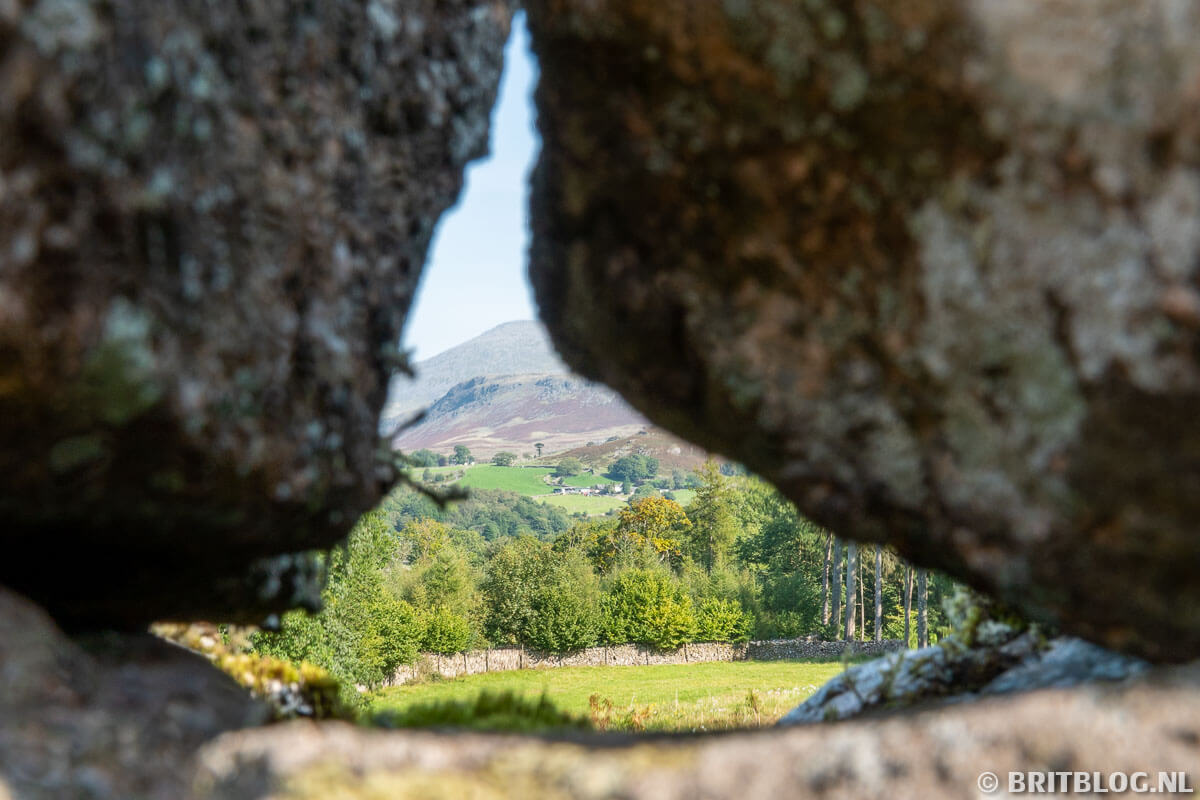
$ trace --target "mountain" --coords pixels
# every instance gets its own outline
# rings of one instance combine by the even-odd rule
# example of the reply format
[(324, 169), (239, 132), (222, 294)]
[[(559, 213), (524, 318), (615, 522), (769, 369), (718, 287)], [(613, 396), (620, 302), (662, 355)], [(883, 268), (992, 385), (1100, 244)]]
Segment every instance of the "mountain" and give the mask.
[(646, 421), (611, 390), (571, 374), (555, 353), (545, 329), (539, 322), (522, 321), (503, 324), (469, 341), (414, 365), (415, 379), (403, 377), (394, 380), (384, 418), (385, 430), (409, 419), (422, 409), (428, 409), (423, 422), (400, 432), (392, 439), (395, 446), (406, 451), (427, 448), (446, 453), (459, 443), (468, 446), (477, 457), (486, 457), (505, 449), (521, 454), (534, 451), (534, 443), (543, 442), (547, 454), (630, 435), (649, 428)]
[(382, 414), (385, 428), (412, 416), (422, 409), (434, 403), (458, 384), (483, 376), (542, 374), (547, 375), (564, 375), (570, 372), (556, 354), (544, 327), (537, 321), (516, 321), (500, 325), (464, 343), (413, 365), (417, 377), (397, 376), (389, 388), (389, 401)]
[(556, 374), (526, 374), (475, 377), (457, 384), (432, 405), (422, 423), (398, 433), (393, 442), (399, 449), (410, 452), (423, 447), (446, 453), (459, 443), (466, 446), (481, 460), (499, 451), (508, 450), (521, 455), (534, 452), (534, 443), (542, 442), (546, 453), (552, 453), (602, 442), (612, 437), (625, 438), (647, 429), (647, 422), (612, 391), (576, 376)]

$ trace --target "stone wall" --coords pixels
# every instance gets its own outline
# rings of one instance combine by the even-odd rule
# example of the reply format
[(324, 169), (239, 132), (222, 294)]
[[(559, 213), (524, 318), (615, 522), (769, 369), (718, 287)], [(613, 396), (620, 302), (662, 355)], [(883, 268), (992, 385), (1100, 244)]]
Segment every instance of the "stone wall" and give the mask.
[(849, 645), (854, 655), (876, 656), (904, 649), (899, 640), (886, 640), (880, 643), (827, 641), (804, 637), (794, 639), (755, 641), (743, 644), (709, 643), (689, 643), (674, 651), (660, 651), (644, 646), (631, 644), (595, 647), (564, 655), (549, 654), (516, 647), (485, 649), (450, 655), (422, 654), (414, 665), (401, 665), (388, 685), (397, 686), (422, 678), (438, 675), (445, 678), (509, 670), (588, 666), (630, 666), (750, 660), (761, 661), (840, 657)]

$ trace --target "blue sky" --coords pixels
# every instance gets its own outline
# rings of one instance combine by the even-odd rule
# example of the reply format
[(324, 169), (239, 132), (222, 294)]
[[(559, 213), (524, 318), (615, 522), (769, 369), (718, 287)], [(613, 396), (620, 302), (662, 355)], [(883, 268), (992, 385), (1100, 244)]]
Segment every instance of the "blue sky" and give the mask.
[(470, 166), (459, 203), (444, 215), (432, 242), (430, 256), (405, 333), (403, 345), (415, 351), (416, 360), (427, 358), (506, 321), (536, 318), (525, 266), (528, 235), (527, 206), (527, 177), (538, 149), (532, 95), (537, 72), (522, 14), (514, 21), (513, 32), (508, 43), (498, 105), (493, 114), (491, 133), (491, 156)]

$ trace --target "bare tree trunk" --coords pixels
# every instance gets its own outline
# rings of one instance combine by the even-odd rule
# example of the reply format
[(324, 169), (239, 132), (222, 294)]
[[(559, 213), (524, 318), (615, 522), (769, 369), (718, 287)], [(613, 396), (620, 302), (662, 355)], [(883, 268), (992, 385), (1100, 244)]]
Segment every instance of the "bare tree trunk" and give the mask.
[(926, 568), (919, 568), (917, 572), (918, 590), (918, 619), (917, 623), (918, 639), (918, 647), (925, 647), (929, 646), (927, 613), (928, 601), (928, 577)]
[(860, 641), (865, 639), (866, 634), (865, 613), (865, 584), (863, 578), (863, 568), (862, 563), (861, 552), (860, 550), (856, 558), (857, 568), (859, 621), (858, 628), (858, 637)]
[(830, 574), (833, 539), (833, 534), (826, 532), (826, 544), (824, 560), (823, 582), (822, 589), (822, 625), (828, 625), (830, 618)]
[(874, 642), (878, 643), (882, 641), (882, 604), (883, 600), (882, 581), (883, 574), (882, 565), (882, 546), (877, 543), (875, 549), (874, 604)]
[(911, 609), (913, 574), (913, 569), (911, 565), (906, 563), (904, 574), (903, 609), (904, 619), (904, 645), (906, 649), (911, 646)]
[(844, 638), (848, 641), (855, 639), (857, 617), (856, 612), (857, 589), (856, 582), (857, 575), (858, 545), (856, 541), (850, 540), (847, 545), (845, 596), (845, 617)]
[(842, 592), (842, 541), (834, 537), (833, 544), (832, 585), (832, 595), (831, 622), (835, 631), (840, 633), (842, 622), (841, 612)]

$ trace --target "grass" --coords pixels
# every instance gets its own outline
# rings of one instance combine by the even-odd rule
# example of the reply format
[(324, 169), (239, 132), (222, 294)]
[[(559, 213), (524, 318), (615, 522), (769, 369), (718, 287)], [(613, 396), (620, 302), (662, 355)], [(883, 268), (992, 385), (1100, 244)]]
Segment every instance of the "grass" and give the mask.
[(624, 498), (609, 496), (557, 495), (538, 498), (541, 502), (561, 508), (570, 513), (584, 512), (589, 515), (602, 515), (613, 509), (624, 507), (626, 503)]
[(543, 696), (566, 714), (588, 716), (597, 728), (611, 730), (694, 732), (770, 726), (844, 668), (841, 662), (776, 661), (770, 662), (717, 662), (681, 665), (578, 667), (489, 673), (382, 690), (371, 698), (371, 711), (404, 713), (409, 708), (450, 701), (475, 702), (482, 692), (512, 694), (534, 700)]
[(674, 490), (673, 492), (676, 502), (685, 507), (691, 503), (695, 499), (696, 491), (693, 489), (681, 489), (679, 490)]
[(618, 482), (599, 474), (580, 474), (563, 479), (563, 484), (567, 486), (583, 488), (587, 488), (598, 485), (607, 485), (616, 483)]
[(515, 492), (529, 496), (551, 493), (553, 489), (542, 480), (543, 476), (550, 474), (553, 470), (547, 467), (503, 467), (491, 465), (476, 465), (467, 471), (465, 477), (457, 483), (461, 487), (482, 489), (497, 489)]

